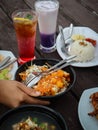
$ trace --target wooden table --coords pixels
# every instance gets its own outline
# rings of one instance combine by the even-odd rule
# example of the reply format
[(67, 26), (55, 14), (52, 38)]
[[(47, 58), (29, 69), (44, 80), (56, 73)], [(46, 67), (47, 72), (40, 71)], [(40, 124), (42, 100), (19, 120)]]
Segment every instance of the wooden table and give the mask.
[[(67, 124), (69, 130), (83, 130), (78, 118), (78, 104), (80, 97), (82, 93), (85, 89), (92, 88), (98, 86), (98, 66), (94, 67), (84, 68), (74, 67), (73, 67), (76, 73), (77, 79), (75, 84), (73, 88), (65, 95), (59, 99), (54, 102), (54, 104), (52, 104), (49, 106), (62, 114)], [(58, 24), (60, 24), (64, 27), (70, 26), (68, 25), (71, 23), (72, 23), (76, 26), (87, 26), (89, 27), (98, 33), (98, 1), (96, 0), (59, 0), (60, 4), (59, 14), (58, 19)], [(0, 49), (5, 50), (9, 50), (13, 52), (16, 57), (18, 56), (17, 46), (16, 35), (15, 37), (15, 32), (12, 21), (11, 16), (12, 12), (17, 9), (24, 8), (34, 8), (34, 1), (36, 0), (0, 0)], [(37, 31), (36, 45), (35, 54), (37, 58), (55, 58), (61, 60), (61, 58), (58, 54), (56, 50), (55, 52), (48, 54), (46, 54), (40, 51), (39, 46), (40, 40), (39, 35), (39, 31)], [(10, 108), (8, 108), (2, 105), (0, 105), (0, 116)], [(57, 31), (58, 33), (58, 29), (57, 27)]]

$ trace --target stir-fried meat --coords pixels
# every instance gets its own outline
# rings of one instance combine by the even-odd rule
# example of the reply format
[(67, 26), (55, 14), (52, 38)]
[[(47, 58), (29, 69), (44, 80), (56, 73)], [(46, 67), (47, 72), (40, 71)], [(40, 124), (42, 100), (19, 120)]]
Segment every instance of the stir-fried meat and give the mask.
[(90, 97), (91, 101), (91, 102), (94, 108), (94, 110), (92, 112), (88, 113), (88, 115), (93, 116), (95, 116), (98, 120), (98, 92), (93, 93)]

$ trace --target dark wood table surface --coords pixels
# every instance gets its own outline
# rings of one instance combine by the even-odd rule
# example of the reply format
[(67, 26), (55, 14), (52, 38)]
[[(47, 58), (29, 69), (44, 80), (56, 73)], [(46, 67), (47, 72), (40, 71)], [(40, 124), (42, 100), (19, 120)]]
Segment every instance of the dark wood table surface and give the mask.
[[(85, 89), (92, 88), (98, 86), (98, 66), (96, 66), (94, 67), (83, 68), (77, 67), (73, 67), (76, 73), (77, 78), (74, 86), (69, 92), (49, 106), (50, 107), (59, 112), (62, 114), (67, 124), (69, 130), (83, 130), (83, 129), (79, 121), (78, 114), (78, 105), (80, 97), (82, 93)], [(67, 27), (72, 23), (76, 26), (87, 26), (89, 27), (98, 33), (98, 0), (59, 0), (60, 4), (60, 6), (58, 18), (58, 24), (62, 25), (63, 27)], [(15, 32), (12, 21), (11, 16), (12, 12), (17, 9), (30, 8), (34, 9), (34, 1), (36, 0), (0, 0), (0, 49), (3, 50), (7, 50), (12, 51), (15, 56), (18, 57), (17, 43), (16, 39)], [(52, 58), (61, 60), (61, 58), (56, 51), (52, 53), (48, 54), (41, 52), (39, 48), (40, 39), (39, 36), (39, 32), (37, 28), (37, 32), (36, 45), (35, 52), (36, 58)], [(10, 109), (0, 104), (0, 115), (1, 115), (8, 110)], [(57, 34), (58, 32), (58, 27), (57, 29)]]

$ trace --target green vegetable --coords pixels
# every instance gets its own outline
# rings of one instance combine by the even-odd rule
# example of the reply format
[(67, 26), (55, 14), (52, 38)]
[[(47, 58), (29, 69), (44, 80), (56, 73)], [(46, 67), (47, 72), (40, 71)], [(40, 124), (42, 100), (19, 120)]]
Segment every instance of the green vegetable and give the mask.
[(27, 14), (25, 18), (29, 19), (30, 20), (34, 17), (30, 14)]
[(34, 121), (32, 122), (38, 123), (38, 119), (36, 118), (31, 119)]
[(41, 123), (40, 126), (42, 129), (47, 130), (48, 130), (48, 124), (46, 123)]
[(7, 75), (9, 71), (7, 68), (5, 69), (0, 71), (0, 79), (8, 79)]

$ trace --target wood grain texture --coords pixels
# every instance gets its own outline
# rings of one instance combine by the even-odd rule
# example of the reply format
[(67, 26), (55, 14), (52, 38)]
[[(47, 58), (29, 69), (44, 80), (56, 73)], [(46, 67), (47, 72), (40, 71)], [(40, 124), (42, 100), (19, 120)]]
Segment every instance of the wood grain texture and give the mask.
[[(98, 66), (94, 67), (84, 68), (77, 67), (73, 67), (76, 73), (76, 78), (77, 76), (76, 82), (73, 88), (67, 93), (62, 97), (58, 99), (51, 103), (50, 107), (54, 109), (62, 114), (68, 126), (68, 130), (83, 130), (79, 121), (78, 116), (78, 105), (80, 97), (82, 93), (85, 89), (96, 87), (98, 86)], [(89, 27), (98, 33), (98, 0), (59, 0), (60, 5), (58, 17), (57, 26), (57, 36), (58, 34), (58, 25), (62, 25), (63, 27), (67, 27), (72, 23), (76, 26), (87, 26)], [(0, 49), (5, 50), (9, 50), (13, 52), (16, 57), (18, 57), (17, 41), (16, 38), (15, 31), (12, 20), (11, 16), (13, 11), (17, 10), (18, 9), (33, 9), (34, 11), (34, 2), (37, 0), (0, 0)], [(45, 58), (56, 59), (61, 60), (61, 58), (56, 51), (52, 53), (47, 54), (42, 52), (39, 47), (40, 45), (40, 40), (39, 29), (37, 25), (36, 45), (35, 50), (36, 59), (37, 58)], [(9, 109), (9, 108), (0, 104), (0, 113), (1, 115)]]

